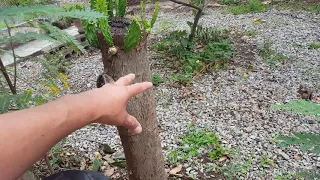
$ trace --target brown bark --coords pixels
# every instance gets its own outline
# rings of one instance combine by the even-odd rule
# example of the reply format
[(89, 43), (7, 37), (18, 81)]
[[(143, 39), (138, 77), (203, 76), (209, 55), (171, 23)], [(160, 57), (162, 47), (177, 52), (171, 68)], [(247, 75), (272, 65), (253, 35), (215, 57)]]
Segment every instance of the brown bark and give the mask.
[[(124, 128), (118, 127), (119, 132), (126, 157), (129, 179), (134, 180), (162, 180), (166, 179), (166, 175), (165, 171), (160, 138), (157, 125), (154, 94), (152, 90), (148, 90), (142, 94), (137, 96), (130, 100), (127, 107), (127, 111), (138, 119), (142, 126), (143, 130), (142, 134), (138, 135), (133, 135)], [(111, 57), (108, 53), (109, 46), (106, 44), (102, 35), (98, 33), (99, 42), (103, 60), (105, 72), (115, 80), (130, 73), (134, 73), (136, 75), (135, 82), (151, 81), (151, 74), (146, 43), (147, 39), (147, 35), (144, 35), (143, 39), (138, 48), (126, 53), (123, 49), (124, 45), (124, 37), (127, 27), (131, 22), (127, 19), (113, 19), (110, 24), (113, 37), (114, 44), (120, 49), (117, 55)]]

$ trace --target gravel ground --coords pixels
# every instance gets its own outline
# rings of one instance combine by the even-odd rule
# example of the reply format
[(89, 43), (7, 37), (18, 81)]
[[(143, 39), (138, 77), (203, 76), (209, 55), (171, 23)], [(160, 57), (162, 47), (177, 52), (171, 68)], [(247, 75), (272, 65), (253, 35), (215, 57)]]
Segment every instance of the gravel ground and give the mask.
[[(257, 55), (257, 49), (253, 49), (251, 54), (244, 55), (238, 54), (233, 61), (249, 60), (256, 70), (249, 72), (247, 78), (243, 77), (244, 66), (239, 65), (219, 72), (206, 74), (194, 81), (190, 88), (177, 88), (171, 87), (166, 84), (162, 84), (154, 88), (156, 95), (158, 120), (165, 131), (161, 133), (163, 149), (166, 154), (177, 147), (176, 142), (178, 136), (183, 134), (192, 120), (196, 120), (196, 125), (200, 127), (207, 126), (214, 131), (218, 132), (222, 138), (224, 147), (234, 149), (238, 149), (245, 155), (252, 153), (254, 162), (247, 175), (244, 179), (260, 179), (265, 172), (264, 179), (274, 179), (277, 174), (294, 172), (300, 169), (320, 168), (320, 157), (310, 153), (303, 153), (297, 148), (279, 148), (276, 144), (272, 144), (269, 140), (277, 134), (288, 135), (293, 132), (307, 132), (320, 134), (320, 122), (311, 117), (306, 117), (283, 112), (274, 112), (266, 111), (271, 105), (288, 102), (298, 99), (297, 94), (297, 87), (302, 84), (313, 89), (316, 96), (320, 97), (319, 91), (316, 87), (320, 84), (320, 50), (312, 50), (305, 47), (297, 46), (297, 44), (306, 45), (316, 41), (320, 41), (320, 15), (307, 13), (281, 12), (274, 10), (259, 14), (249, 15), (222, 15), (219, 10), (211, 10), (199, 21), (203, 26), (212, 27), (220, 27), (241, 31), (253, 30), (257, 32), (257, 36), (249, 38), (248, 42), (244, 42), (239, 46), (248, 47), (259, 47), (267, 38), (273, 41), (272, 48), (286, 56), (290, 57), (290, 61), (278, 67), (269, 67), (266, 62)], [(76, 149), (88, 152), (96, 151), (100, 144), (93, 141), (108, 143), (121, 153), (120, 139), (115, 128), (101, 125), (91, 125), (73, 133), (68, 139)], [(101, 56), (97, 51), (89, 56), (73, 60), (73, 64), (68, 71), (69, 82), (73, 93), (81, 92), (95, 87), (95, 82), (98, 75), (102, 70)], [(180, 29), (189, 29), (185, 21), (192, 19), (191, 13), (177, 7), (179, 12), (172, 13), (170, 5), (160, 15), (160, 19), (156, 24), (151, 39), (155, 40), (163, 35), (165, 31)], [(150, 53), (153, 71), (166, 77), (170, 75), (170, 70), (166, 68), (163, 60), (157, 53)], [(268, 154), (275, 164), (273, 168), (269, 168), (264, 170), (259, 167), (259, 162)], [(182, 97), (185, 91), (192, 91), (192, 96)], [(252, 22), (256, 18), (262, 19), (262, 23), (256, 24)], [(24, 66), (32, 70), (33, 65), (25, 62)], [(187, 170), (202, 168), (202, 166), (193, 166)]]

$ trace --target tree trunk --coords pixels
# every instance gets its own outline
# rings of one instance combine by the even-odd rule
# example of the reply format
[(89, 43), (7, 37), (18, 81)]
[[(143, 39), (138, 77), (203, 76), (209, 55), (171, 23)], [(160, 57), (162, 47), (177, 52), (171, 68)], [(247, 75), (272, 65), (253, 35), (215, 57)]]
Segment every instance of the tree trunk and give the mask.
[[(129, 101), (127, 108), (128, 113), (136, 117), (141, 124), (143, 129), (142, 135), (133, 135), (124, 128), (118, 127), (119, 132), (124, 150), (127, 163), (128, 172), (130, 180), (162, 180), (166, 179), (160, 136), (158, 131), (156, 115), (154, 94), (152, 90), (148, 90), (142, 94), (135, 97)], [(105, 72), (115, 80), (130, 73), (134, 73), (136, 75), (135, 82), (142, 82), (147, 81), (151, 82), (151, 74), (147, 49), (147, 36), (143, 35), (143, 39), (138, 48), (126, 53), (123, 49), (124, 45), (124, 40), (126, 29), (130, 23), (130, 20), (126, 19), (113, 18), (110, 23), (113, 39), (115, 46), (119, 48), (118, 55), (110, 56), (108, 52), (109, 47), (106, 43), (101, 33), (98, 33), (98, 36)]]

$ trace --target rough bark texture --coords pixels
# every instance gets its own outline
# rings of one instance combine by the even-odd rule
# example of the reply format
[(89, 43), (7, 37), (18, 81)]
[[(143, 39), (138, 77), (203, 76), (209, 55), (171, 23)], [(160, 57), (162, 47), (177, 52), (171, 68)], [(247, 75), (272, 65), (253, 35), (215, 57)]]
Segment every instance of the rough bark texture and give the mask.
[[(139, 135), (132, 135), (125, 129), (121, 127), (118, 127), (127, 162), (127, 166), (129, 174), (129, 179), (134, 180), (162, 180), (166, 179), (166, 175), (165, 171), (160, 138), (157, 125), (156, 115), (154, 94), (152, 90), (149, 91), (137, 96), (130, 100), (127, 107), (127, 111), (138, 119), (141, 124), (143, 129), (143, 133)], [(142, 42), (138, 48), (128, 52), (123, 51), (126, 28), (131, 22), (127, 19), (111, 19), (111, 31), (113, 35), (113, 40), (115, 44), (120, 50), (117, 56), (110, 57), (108, 53), (108, 47), (102, 35), (98, 33), (99, 42), (105, 70), (109, 76), (116, 80), (122, 76), (133, 72), (136, 75), (135, 82), (151, 81), (151, 74), (147, 50), (147, 36), (144, 36)]]

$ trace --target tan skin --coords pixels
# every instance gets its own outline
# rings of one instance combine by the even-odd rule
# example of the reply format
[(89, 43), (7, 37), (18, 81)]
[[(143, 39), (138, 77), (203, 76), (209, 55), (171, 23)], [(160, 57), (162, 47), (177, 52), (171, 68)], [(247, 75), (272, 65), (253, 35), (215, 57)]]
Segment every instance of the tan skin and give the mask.
[(142, 132), (141, 126), (135, 118), (127, 113), (126, 106), (129, 99), (151, 88), (153, 83), (147, 82), (130, 85), (134, 78), (133, 73), (121, 78), (113, 84), (108, 84), (101, 88), (74, 95), (68, 95), (50, 103), (29, 109), (0, 115), (0, 179), (17, 179), (22, 174), (38, 160), (44, 156), (46, 152), (58, 142), (65, 137), (76, 130), (81, 128), (91, 123), (100, 123), (109, 125), (122, 126), (126, 127), (131, 133), (138, 134)]

